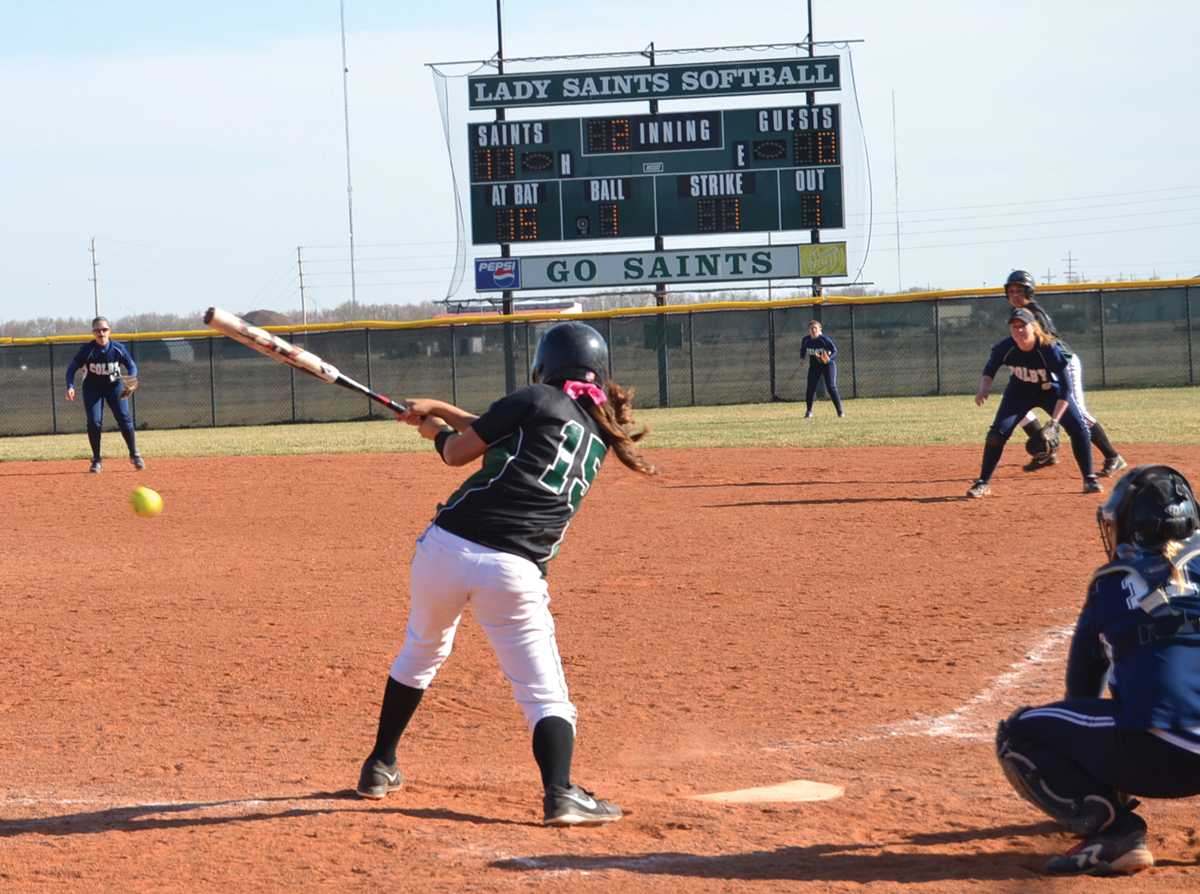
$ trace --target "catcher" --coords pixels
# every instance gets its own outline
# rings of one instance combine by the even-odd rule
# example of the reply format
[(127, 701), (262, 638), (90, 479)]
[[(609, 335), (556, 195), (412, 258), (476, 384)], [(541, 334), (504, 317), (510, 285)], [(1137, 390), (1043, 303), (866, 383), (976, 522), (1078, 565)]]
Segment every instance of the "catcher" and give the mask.
[[(98, 474), (102, 469), (101, 442), (104, 402), (109, 405), (128, 449), (131, 463), (138, 470), (145, 469), (145, 463), (137, 448), (135, 427), (127, 399), (138, 389), (138, 367), (125, 345), (111, 339), (111, 328), (107, 317), (96, 317), (92, 322), (93, 340), (81, 347), (66, 369), (66, 399), (74, 402), (76, 395), (74, 380), (76, 372), (83, 367), (86, 371), (82, 385), (84, 407), (87, 419), (87, 433), (92, 452), (89, 473)], [(122, 379), (120, 366), (126, 367), (127, 375)]]
[(1041, 328), (1032, 312), (1023, 308), (1014, 308), (1009, 317), (1010, 336), (994, 345), (984, 369), (975, 403), (981, 407), (987, 399), (994, 376), (1002, 364), (1010, 367), (1011, 375), (995, 417), (986, 437), (980, 475), (967, 491), (968, 498), (978, 498), (991, 494), (990, 479), (1001, 458), (1006, 443), (1021, 418), (1032, 409), (1040, 407), (1051, 415), (1051, 420), (1040, 432), (1048, 444), (1058, 445), (1061, 427), (1065, 427), (1070, 436), (1072, 450), (1082, 475), (1084, 493), (1101, 493), (1102, 488), (1093, 469), (1089, 430), (1070, 394), (1065, 373), (1067, 361), (1054, 339)]
[[(1146, 844), (1147, 827), (1129, 796), (1180, 798), (1200, 795), (1200, 514), (1191, 486), (1181, 473), (1164, 465), (1139, 466), (1123, 476), (1096, 515), (1108, 562), (1093, 574), (1069, 651), (1065, 700), (1037, 707), (1020, 708), (997, 727), (996, 753), (1004, 774), (1018, 794), (1084, 840), (1047, 864), (1045, 872), (1061, 875), (1136, 873), (1153, 865), (1154, 859)], [(1112, 695), (1103, 698), (1106, 680)]]

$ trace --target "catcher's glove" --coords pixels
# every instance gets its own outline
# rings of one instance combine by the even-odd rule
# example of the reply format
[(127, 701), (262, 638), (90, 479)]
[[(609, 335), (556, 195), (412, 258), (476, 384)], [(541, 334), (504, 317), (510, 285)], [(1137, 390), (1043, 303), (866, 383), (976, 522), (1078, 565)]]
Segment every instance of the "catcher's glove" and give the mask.
[(126, 376), (121, 381), (122, 386), (119, 399), (128, 399), (139, 388), (139, 380), (137, 376)]
[(1061, 424), (1053, 420), (1049, 420), (1041, 429), (1040, 434), (1045, 443), (1047, 452), (1053, 452), (1059, 448), (1061, 439)]

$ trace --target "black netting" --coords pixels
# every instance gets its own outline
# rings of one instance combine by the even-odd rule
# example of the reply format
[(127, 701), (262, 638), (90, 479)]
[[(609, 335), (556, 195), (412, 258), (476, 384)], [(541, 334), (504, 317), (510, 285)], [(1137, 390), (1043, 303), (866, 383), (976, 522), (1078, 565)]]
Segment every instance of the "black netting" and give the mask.
[[(360, 392), (327, 383), (300, 370), (294, 373), (295, 399), (294, 420), (300, 422), (342, 421), (363, 418), (370, 414), (371, 400)], [(295, 336), (293, 343), (315, 354), (334, 366), (345, 376), (369, 387), (365, 330), (353, 330), (310, 334)]]
[(929, 302), (907, 304), (883, 304), (854, 307), (854, 375), (858, 396), (909, 396), (937, 394), (937, 362), (933, 304)]
[[(408, 397), (431, 397), (447, 401), (453, 401), (450, 330), (444, 328), (430, 329), (379, 330), (369, 332), (372, 382), (375, 390), (397, 399)], [(386, 416), (389, 410), (376, 404), (373, 413)]]
[(1189, 342), (1190, 347), (1189, 360), (1189, 384), (1194, 385), (1200, 383), (1200, 287), (1188, 287), (1188, 300)]
[(625, 388), (634, 387), (637, 391), (636, 405), (643, 407), (657, 407), (661, 405), (658, 370), (658, 317), (653, 315), (611, 318), (611, 335), (609, 342), (613, 378)]
[[(69, 359), (63, 361), (62, 368), (55, 371), (52, 360), (52, 347), (65, 354), (67, 346), (31, 345), (27, 346), (6, 346), (0, 350), (0, 433), (21, 435), (47, 433), (55, 430), (55, 415), (60, 405), (72, 406), (65, 401), (65, 365)], [(71, 346), (72, 353), (78, 346)]]
[[(517, 387), (522, 387), (528, 380), (528, 361), (520, 359), (524, 356), (524, 323), (514, 323), (507, 326), (477, 324), (452, 327), (454, 351), (455, 403), (469, 412), (480, 413), (505, 393), (505, 337), (511, 338), (516, 356), (514, 363)], [(506, 327), (512, 335), (506, 336)]]
[(1103, 292), (1103, 305), (1105, 332), (1105, 386), (1138, 387), (1157, 385), (1183, 385), (1189, 382), (1189, 336), (1187, 324), (1187, 297), (1183, 289), (1158, 289)]
[[(1011, 308), (1003, 298), (974, 298), (942, 302), (937, 304), (938, 336), (940, 348), (938, 373), (941, 393), (954, 394), (974, 393), (978, 389), (983, 369), (993, 345), (1007, 335), (1007, 318)], [(996, 375), (992, 390), (995, 394), (1001, 392), (1008, 381), (1008, 370), (1004, 366)]]
[(696, 403), (706, 405), (765, 402), (771, 400), (769, 355), (767, 350), (770, 316), (764, 311), (718, 311), (692, 314), (696, 396)]
[[(294, 376), (304, 375), (230, 339), (223, 338), (210, 341), (212, 368), (212, 415), (219, 426), (268, 424), (290, 422), (296, 419)], [(152, 387), (148, 380), (145, 387)]]
[(171, 429), (213, 426), (211, 378), (208, 360), (211, 341), (204, 338), (182, 339), (136, 341), (127, 344), (139, 368), (139, 379), (146, 386), (138, 390), (133, 397), (131, 409), (138, 429)]

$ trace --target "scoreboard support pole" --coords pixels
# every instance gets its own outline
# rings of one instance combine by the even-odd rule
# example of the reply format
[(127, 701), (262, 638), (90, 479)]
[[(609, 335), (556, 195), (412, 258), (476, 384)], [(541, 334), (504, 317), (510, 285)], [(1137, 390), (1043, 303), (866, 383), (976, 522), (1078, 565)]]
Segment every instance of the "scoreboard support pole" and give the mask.
[[(667, 324), (666, 316), (660, 312), (657, 316), (657, 347), (659, 394), (659, 407), (670, 407)], [(657, 307), (666, 306), (666, 283), (659, 282), (655, 284), (655, 303)], [(655, 252), (662, 252), (664, 248), (664, 241), (662, 236), (656, 233), (654, 238)], [(650, 68), (655, 65), (655, 54), (654, 43), (650, 42), (648, 56)], [(658, 113), (658, 100), (649, 100), (651, 114)]]
[[(808, 54), (810, 58), (815, 55), (814, 50), (813, 23), (812, 0), (807, 0), (808, 34)], [(822, 277), (816, 276), (812, 282), (812, 293), (814, 297), (823, 297)], [(820, 243), (820, 230), (815, 228), (810, 231), (810, 241), (814, 244)], [(815, 91), (807, 91), (806, 96), (808, 105), (816, 105)]]
[[(517, 389), (515, 357), (516, 343), (513, 322), (503, 323), (503, 343), (505, 382), (505, 394), (511, 393)], [(496, 0), (497, 52), (497, 74), (503, 74), (502, 12), (502, 0)], [(511, 317), (514, 313), (513, 290), (505, 290), (502, 294), (502, 316)], [(509, 243), (500, 243), (501, 257), (506, 259), (512, 255)], [(505, 109), (499, 106), (496, 110), (496, 121), (505, 121)]]

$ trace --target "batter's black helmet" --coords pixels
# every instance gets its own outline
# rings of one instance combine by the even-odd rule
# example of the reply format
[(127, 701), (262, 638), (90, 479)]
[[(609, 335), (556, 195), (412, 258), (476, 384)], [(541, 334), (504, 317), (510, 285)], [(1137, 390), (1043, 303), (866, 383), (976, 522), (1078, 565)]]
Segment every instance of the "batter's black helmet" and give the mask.
[(1134, 468), (1120, 479), (1107, 501), (1097, 509), (1097, 519), (1104, 548), (1110, 559), (1117, 559), (1117, 548), (1124, 543), (1147, 549), (1157, 549), (1169, 541), (1187, 539), (1200, 528), (1200, 510), (1189, 482), (1179, 471), (1164, 465), (1143, 465)]
[(1032, 298), (1035, 292), (1035, 280), (1031, 273), (1023, 270), (1014, 270), (1008, 276), (1005, 283), (1005, 290), (1009, 285), (1016, 284), (1024, 286), (1028, 298)]
[(609, 361), (608, 347), (604, 339), (596, 329), (582, 322), (570, 321), (554, 325), (544, 333), (539, 341), (531, 366), (531, 377), (534, 383), (560, 384), (567, 380), (578, 380), (603, 385), (607, 377)]

